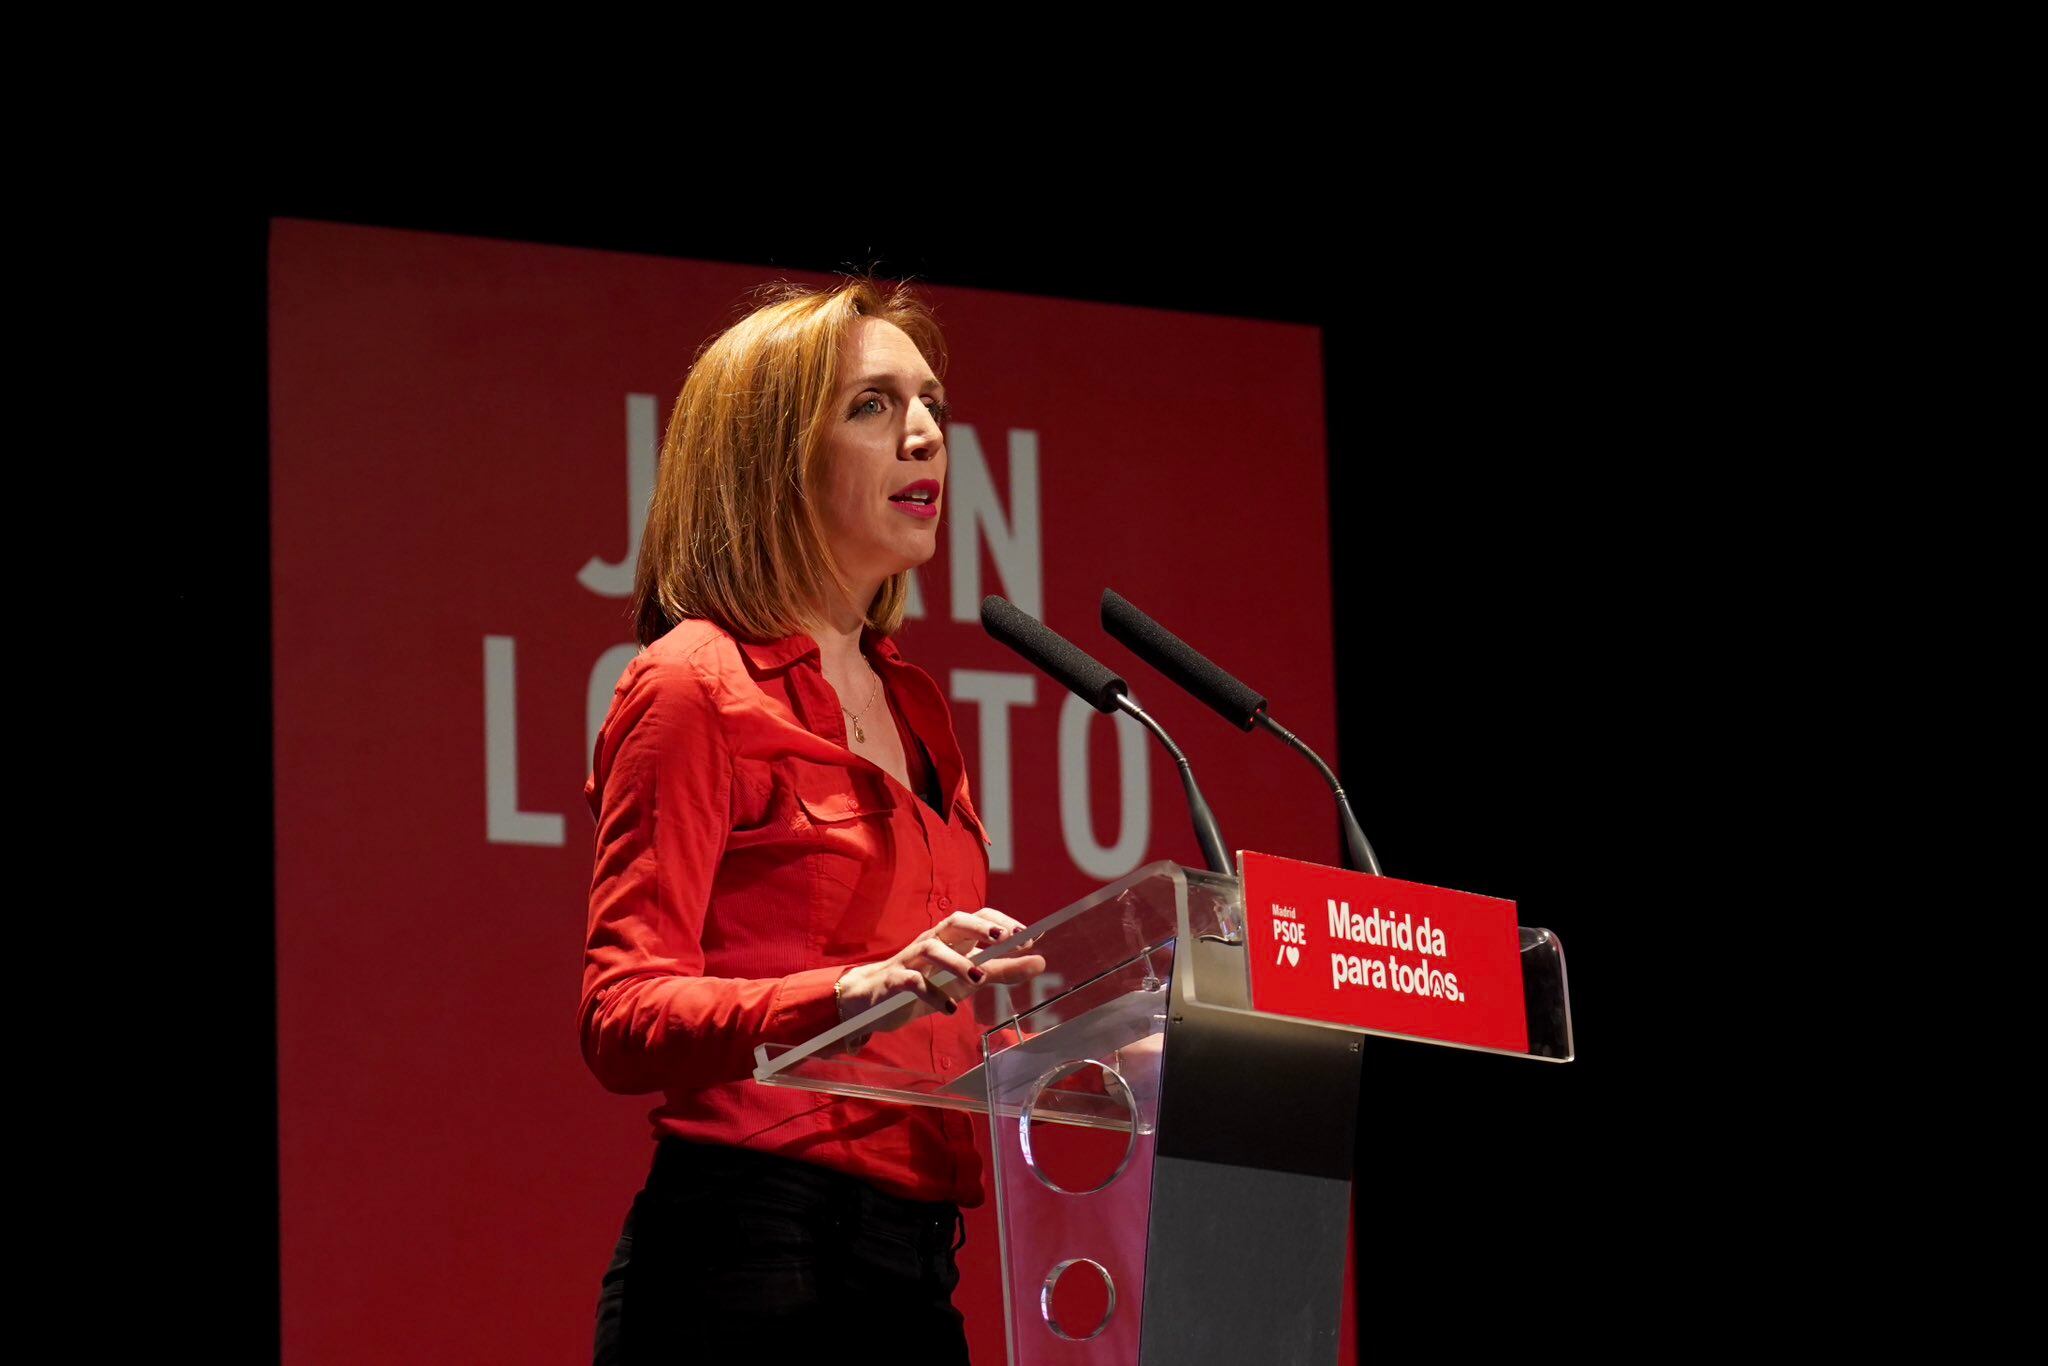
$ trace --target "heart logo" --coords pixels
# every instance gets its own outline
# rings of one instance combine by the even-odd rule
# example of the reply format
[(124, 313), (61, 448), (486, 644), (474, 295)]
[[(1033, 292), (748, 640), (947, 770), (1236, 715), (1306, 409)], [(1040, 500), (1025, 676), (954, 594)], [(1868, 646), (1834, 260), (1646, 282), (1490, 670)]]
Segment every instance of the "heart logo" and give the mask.
[(1287, 945), (1285, 951), (1287, 960), (1290, 967), (1298, 965), (1299, 957), (1299, 950), (1297, 946), (1291, 945)]

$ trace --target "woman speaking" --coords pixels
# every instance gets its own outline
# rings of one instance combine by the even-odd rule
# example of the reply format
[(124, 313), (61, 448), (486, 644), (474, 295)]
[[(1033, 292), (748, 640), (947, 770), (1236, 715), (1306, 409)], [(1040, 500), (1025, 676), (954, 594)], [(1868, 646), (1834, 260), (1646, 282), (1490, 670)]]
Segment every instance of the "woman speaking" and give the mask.
[[(1043, 958), (1015, 955), (976, 969), (967, 956), (1024, 928), (986, 906), (986, 845), (943, 692), (894, 647), (913, 569), (933, 556), (947, 479), (942, 336), (926, 308), (902, 286), (855, 278), (829, 290), (784, 285), (704, 348), (687, 377), (666, 430), (633, 593), (639, 651), (617, 683), (585, 789), (597, 826), (578, 1024), (583, 1058), (608, 1091), (663, 1094), (651, 1115), (657, 1151), (600, 1282), (596, 1362), (721, 1360), (724, 1348), (877, 1350), (907, 1362), (968, 1361), (961, 1316), (951, 1303), (963, 1207), (984, 1199), (971, 1119), (956, 1112), (761, 1086), (750, 1079), (758, 1043), (798, 1044), (904, 989), (919, 995), (922, 1027), (875, 1034), (860, 1056), (922, 1072), (961, 1069), (979, 1050), (978, 1030), (955, 998), (991, 983), (1017, 983), (1044, 969)], [(941, 991), (928, 978), (943, 968), (960, 979)]]

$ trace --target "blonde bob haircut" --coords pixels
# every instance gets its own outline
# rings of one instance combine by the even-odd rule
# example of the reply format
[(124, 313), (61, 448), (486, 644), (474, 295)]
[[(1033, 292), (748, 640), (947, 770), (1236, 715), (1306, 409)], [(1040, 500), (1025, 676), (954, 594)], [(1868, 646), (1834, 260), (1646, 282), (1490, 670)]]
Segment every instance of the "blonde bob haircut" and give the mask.
[[(758, 305), (699, 350), (667, 424), (635, 576), (635, 636), (644, 647), (686, 618), (707, 618), (742, 639), (772, 640), (800, 631), (806, 615), (841, 589), (817, 509), (821, 437), (834, 417), (841, 344), (861, 318), (876, 318), (901, 328), (941, 379), (946, 361), (943, 338), (928, 308), (903, 285), (864, 274), (827, 289), (777, 281), (752, 293)], [(898, 630), (909, 591), (908, 571), (890, 576), (865, 609), (865, 622), (885, 636)]]

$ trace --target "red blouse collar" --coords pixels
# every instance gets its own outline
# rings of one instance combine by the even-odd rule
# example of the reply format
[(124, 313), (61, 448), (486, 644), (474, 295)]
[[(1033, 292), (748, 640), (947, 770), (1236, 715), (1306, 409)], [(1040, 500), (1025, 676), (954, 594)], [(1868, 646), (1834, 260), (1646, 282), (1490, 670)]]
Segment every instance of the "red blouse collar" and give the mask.
[[(820, 649), (814, 639), (806, 633), (796, 632), (776, 640), (757, 642), (738, 639), (739, 648), (754, 667), (761, 670), (781, 669), (808, 657), (817, 658)], [(871, 626), (865, 626), (862, 631), (861, 649), (885, 660), (901, 663), (900, 653), (890, 638), (880, 634)]]

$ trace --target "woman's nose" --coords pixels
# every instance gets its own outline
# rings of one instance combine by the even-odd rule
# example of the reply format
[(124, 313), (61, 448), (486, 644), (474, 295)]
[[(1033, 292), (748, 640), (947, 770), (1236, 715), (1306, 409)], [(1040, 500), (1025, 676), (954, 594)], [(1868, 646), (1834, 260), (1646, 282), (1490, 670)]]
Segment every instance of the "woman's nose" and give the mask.
[(907, 434), (905, 452), (908, 458), (922, 460), (932, 459), (944, 452), (944, 437), (935, 420), (927, 418), (921, 429), (914, 429)]

